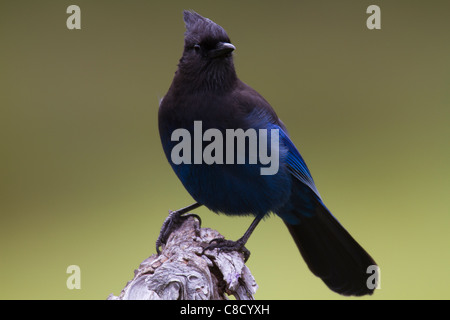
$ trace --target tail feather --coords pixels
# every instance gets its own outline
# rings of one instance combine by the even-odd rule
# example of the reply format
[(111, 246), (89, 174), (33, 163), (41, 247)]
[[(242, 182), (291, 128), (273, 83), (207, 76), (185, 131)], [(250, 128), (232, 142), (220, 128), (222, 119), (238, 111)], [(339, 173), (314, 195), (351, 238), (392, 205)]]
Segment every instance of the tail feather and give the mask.
[(353, 238), (332, 215), (322, 202), (310, 189), (299, 182), (301, 186), (297, 182), (297, 189), (293, 192), (289, 207), (280, 210), (279, 216), (284, 218), (285, 223), (309, 268), (316, 276), (320, 277), (331, 290), (343, 295), (352, 295), (359, 296), (373, 293), (373, 289), (367, 285), (367, 279), (371, 275), (367, 273), (367, 268), (372, 265), (376, 265), (375, 261), (369, 255)]

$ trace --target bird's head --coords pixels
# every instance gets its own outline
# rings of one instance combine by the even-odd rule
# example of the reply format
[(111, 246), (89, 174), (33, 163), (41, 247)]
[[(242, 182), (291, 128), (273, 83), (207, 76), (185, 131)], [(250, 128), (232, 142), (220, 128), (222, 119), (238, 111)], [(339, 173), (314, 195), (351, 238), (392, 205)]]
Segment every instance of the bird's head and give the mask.
[(209, 19), (205, 18), (193, 11), (184, 11), (184, 19), (186, 26), (184, 53), (193, 55), (203, 59), (214, 59), (231, 57), (231, 52), (236, 49), (230, 42), (230, 40), (225, 30), (220, 26)]
[(214, 78), (225, 78), (231, 75), (235, 75), (232, 57), (232, 53), (235, 49), (235, 46), (231, 44), (230, 40), (225, 30), (220, 26), (209, 19), (205, 18), (193, 11), (184, 11), (184, 21), (186, 26), (184, 50), (179, 66), (182, 72), (196, 78), (202, 78), (207, 81), (222, 80)]

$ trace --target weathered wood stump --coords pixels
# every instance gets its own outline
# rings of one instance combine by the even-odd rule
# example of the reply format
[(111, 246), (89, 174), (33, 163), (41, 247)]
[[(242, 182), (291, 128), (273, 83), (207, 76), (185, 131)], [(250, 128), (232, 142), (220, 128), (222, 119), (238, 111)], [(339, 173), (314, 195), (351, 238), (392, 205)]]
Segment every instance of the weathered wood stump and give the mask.
[(170, 235), (160, 255), (154, 254), (143, 261), (135, 272), (134, 278), (129, 281), (118, 297), (110, 293), (109, 300), (215, 300), (226, 300), (230, 294), (241, 300), (253, 300), (253, 295), (258, 287), (254, 278), (245, 264), (243, 254), (239, 252), (225, 252), (217, 249), (209, 250), (202, 254), (204, 248), (215, 238), (224, 238), (217, 231), (207, 228), (200, 228), (198, 220), (193, 217), (188, 217), (179, 228)]

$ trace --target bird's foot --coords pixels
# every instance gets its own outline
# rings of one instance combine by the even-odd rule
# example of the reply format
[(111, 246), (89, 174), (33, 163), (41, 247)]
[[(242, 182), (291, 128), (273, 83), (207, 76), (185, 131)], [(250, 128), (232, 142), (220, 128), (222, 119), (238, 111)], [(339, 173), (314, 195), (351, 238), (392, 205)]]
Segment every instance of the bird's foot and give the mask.
[(201, 224), (201, 220), (199, 216), (195, 214), (189, 213), (190, 214), (185, 214), (186, 211), (186, 208), (175, 211), (170, 211), (168, 216), (163, 223), (158, 237), (156, 241), (156, 250), (159, 256), (160, 252), (159, 247), (166, 243), (171, 233), (180, 227), (185, 220), (190, 217), (194, 217), (199, 220), (199, 227)]
[(244, 256), (244, 262), (248, 262), (247, 261), (250, 255), (250, 252), (245, 246), (246, 241), (242, 238), (236, 241), (227, 240), (222, 238), (218, 238), (211, 240), (209, 244), (206, 248), (203, 249), (202, 253), (203, 255), (205, 251), (210, 250), (218, 249), (219, 251), (230, 252), (234, 251), (241, 252)]

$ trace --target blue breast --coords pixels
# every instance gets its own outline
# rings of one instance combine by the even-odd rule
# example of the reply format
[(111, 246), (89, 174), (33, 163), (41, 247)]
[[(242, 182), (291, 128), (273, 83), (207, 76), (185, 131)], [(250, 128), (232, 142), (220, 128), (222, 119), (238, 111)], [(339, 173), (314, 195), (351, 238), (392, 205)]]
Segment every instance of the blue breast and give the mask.
[[(174, 164), (171, 158), (172, 148), (180, 142), (170, 140), (171, 132), (176, 128), (171, 128), (161, 135), (162, 142), (165, 153), (173, 169), (187, 190), (196, 201), (204, 205), (213, 211), (230, 215), (253, 215), (261, 217), (280, 208), (290, 198), (292, 178), (285, 164), (288, 153), (287, 146), (281, 142), (279, 146), (279, 162), (278, 173), (271, 175), (261, 175), (261, 168), (267, 166), (260, 163), (250, 165), (248, 152), (245, 153), (245, 164), (220, 164)], [(266, 129), (278, 129), (277, 125), (269, 125), (265, 122)], [(193, 127), (186, 128), (194, 137)], [(209, 142), (203, 142), (203, 150)], [(255, 128), (262, 127), (256, 124)], [(267, 148), (270, 150), (270, 143)]]

